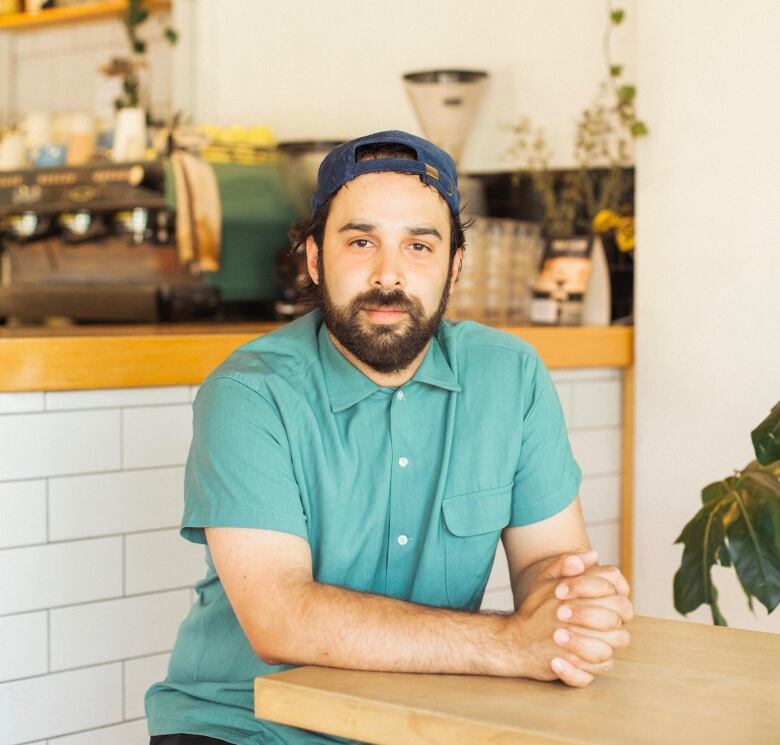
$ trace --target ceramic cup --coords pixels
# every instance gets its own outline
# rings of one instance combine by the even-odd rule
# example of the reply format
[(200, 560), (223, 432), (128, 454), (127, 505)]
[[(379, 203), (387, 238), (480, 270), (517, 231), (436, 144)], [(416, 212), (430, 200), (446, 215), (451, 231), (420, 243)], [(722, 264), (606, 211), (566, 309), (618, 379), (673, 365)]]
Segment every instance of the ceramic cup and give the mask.
[(14, 170), (25, 168), (28, 164), (25, 140), (22, 134), (18, 132), (10, 131), (5, 134), (0, 142), (0, 170)]
[(118, 111), (116, 117), (112, 160), (116, 162), (123, 162), (143, 159), (146, 151), (146, 134), (145, 113), (143, 109), (137, 108), (123, 108)]

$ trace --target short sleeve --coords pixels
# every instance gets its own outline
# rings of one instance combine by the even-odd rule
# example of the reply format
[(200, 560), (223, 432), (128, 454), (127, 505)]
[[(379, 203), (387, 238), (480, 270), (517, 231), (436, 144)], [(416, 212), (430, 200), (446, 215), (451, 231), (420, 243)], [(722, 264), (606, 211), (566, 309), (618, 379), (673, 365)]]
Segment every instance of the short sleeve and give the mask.
[(184, 490), (185, 509), (180, 533), (184, 538), (196, 543), (206, 543), (204, 527), (237, 527), (271, 529), (294, 534), (307, 539), (306, 520), (297, 483), (294, 476), (287, 435), (277, 410), (259, 394), (234, 378), (218, 377), (206, 381), (199, 389), (193, 405), (193, 435), (185, 469)]
[(535, 356), (528, 359), (531, 367), (531, 383), (525, 395), (525, 407), (519, 461), (513, 488), (511, 526), (517, 526), (538, 522), (556, 514), (570, 504), (577, 495), (581, 480), (581, 470), (575, 460), (570, 446), (563, 414), (558, 395), (548, 371), (539, 358)]

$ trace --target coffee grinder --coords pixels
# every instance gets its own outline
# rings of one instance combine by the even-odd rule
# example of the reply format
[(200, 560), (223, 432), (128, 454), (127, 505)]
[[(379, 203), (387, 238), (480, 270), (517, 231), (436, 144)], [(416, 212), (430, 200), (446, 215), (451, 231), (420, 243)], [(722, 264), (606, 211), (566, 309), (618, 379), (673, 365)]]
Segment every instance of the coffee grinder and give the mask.
[[(426, 137), (450, 154), (458, 166), (466, 140), (479, 108), (488, 81), (488, 73), (484, 71), (468, 70), (437, 69), (408, 73), (403, 76), (405, 88)], [(479, 179), (458, 172), (460, 198), (466, 215), (472, 217), (483, 216), (487, 213), (483, 185)]]

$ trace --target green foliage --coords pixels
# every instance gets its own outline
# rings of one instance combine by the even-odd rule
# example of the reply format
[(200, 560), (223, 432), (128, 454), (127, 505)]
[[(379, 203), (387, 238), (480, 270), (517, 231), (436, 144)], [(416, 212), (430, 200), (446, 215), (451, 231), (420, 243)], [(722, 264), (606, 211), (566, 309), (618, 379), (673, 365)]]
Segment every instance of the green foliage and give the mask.
[(618, 96), (618, 102), (621, 104), (631, 103), (635, 99), (636, 93), (636, 88), (632, 85), (622, 85), (617, 88)]
[[(508, 155), (525, 156), (536, 190), (542, 196), (543, 214), (543, 231), (547, 238), (572, 236), (575, 232), (577, 216), (583, 204), (589, 227), (594, 217), (602, 210), (623, 211), (619, 201), (623, 188), (624, 169), (632, 163), (630, 140), (648, 133), (646, 125), (637, 119), (635, 112), (636, 86), (619, 81), (624, 65), (613, 63), (610, 57), (610, 36), (614, 26), (618, 25), (625, 19), (625, 10), (613, 9), (608, 5), (609, 22), (605, 26), (604, 45), (607, 76), (592, 104), (582, 112), (576, 123), (574, 155), (579, 173), (565, 176), (561, 189), (556, 189), (550, 166), (552, 155), (548, 150), (543, 129), (534, 129), (527, 116), (510, 128), (514, 136), (514, 143), (508, 150)], [(608, 169), (608, 176), (597, 183), (591, 169)]]
[[(711, 577), (711, 569), (716, 564), (734, 568), (752, 611), (754, 596), (771, 613), (780, 603), (780, 459), (767, 464), (752, 460), (741, 472), (706, 486), (701, 493), (703, 506), (685, 527), (675, 542), (685, 544), (681, 564), (674, 578), (674, 606), (683, 616), (705, 603), (710, 605), (714, 624), (724, 626), (728, 625), (718, 606), (718, 594)], [(765, 440), (770, 439), (780, 424), (780, 403), (765, 422)], [(754, 445), (757, 454), (766, 445), (760, 435)]]
[(619, 25), (623, 21), (625, 16), (625, 12), (621, 9), (616, 9), (611, 11), (610, 16), (611, 20), (614, 25)]
[[(127, 9), (123, 16), (123, 21), (127, 35), (130, 49), (137, 59), (121, 59), (123, 66), (121, 73), (117, 72), (110, 74), (123, 74), (123, 96), (114, 100), (115, 108), (136, 107), (140, 102), (140, 84), (138, 69), (146, 64), (141, 58), (147, 53), (147, 43), (138, 36), (138, 28), (150, 18), (150, 13), (143, 7), (143, 0), (129, 0)], [(166, 39), (171, 45), (177, 43), (179, 36), (177, 31), (170, 27), (166, 27), (163, 32)], [(116, 70), (120, 69), (115, 66)]]

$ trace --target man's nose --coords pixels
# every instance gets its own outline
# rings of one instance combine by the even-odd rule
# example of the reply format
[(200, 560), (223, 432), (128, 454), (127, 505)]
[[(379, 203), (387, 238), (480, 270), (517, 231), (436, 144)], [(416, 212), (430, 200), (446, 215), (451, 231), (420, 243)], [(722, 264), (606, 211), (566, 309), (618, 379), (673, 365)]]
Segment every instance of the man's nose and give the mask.
[(373, 268), (371, 279), (372, 286), (386, 290), (391, 290), (404, 286), (403, 272), (401, 264), (401, 258), (398, 252), (388, 248), (383, 248), (376, 253), (376, 259)]

